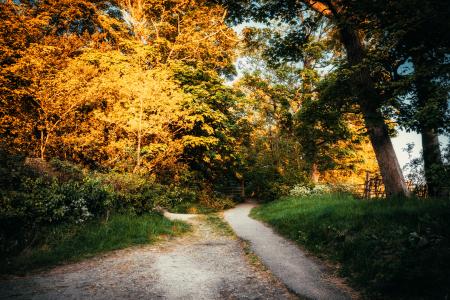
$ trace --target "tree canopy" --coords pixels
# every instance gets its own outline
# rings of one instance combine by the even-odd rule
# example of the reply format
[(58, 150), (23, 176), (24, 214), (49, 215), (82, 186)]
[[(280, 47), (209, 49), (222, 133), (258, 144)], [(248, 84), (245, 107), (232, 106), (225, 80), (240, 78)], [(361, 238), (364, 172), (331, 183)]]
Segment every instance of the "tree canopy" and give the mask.
[[(439, 134), (448, 133), (449, 123), (448, 95), (448, 13), (439, 1), (291, 1), (235, 1), (135, 0), (98, 1), (78, 0), (74, 1), (1, 1), (0, 79), (1, 83), (0, 134), (5, 151), (49, 160), (54, 157), (79, 163), (90, 168), (145, 174), (162, 182), (183, 177), (185, 173), (214, 182), (248, 182), (248, 191), (254, 194), (266, 184), (261, 178), (274, 182), (274, 190), (284, 194), (294, 183), (327, 181), (360, 182), (366, 171), (381, 173), (388, 195), (408, 195), (403, 175), (390, 139), (396, 127), (419, 132), (422, 136), (425, 173), (430, 189), (446, 184), (438, 180), (448, 170), (439, 147)], [(237, 57), (247, 65), (233, 83), (228, 83), (237, 73), (235, 69)], [(239, 37), (230, 25), (250, 21)], [(408, 14), (406, 7), (421, 8)]]

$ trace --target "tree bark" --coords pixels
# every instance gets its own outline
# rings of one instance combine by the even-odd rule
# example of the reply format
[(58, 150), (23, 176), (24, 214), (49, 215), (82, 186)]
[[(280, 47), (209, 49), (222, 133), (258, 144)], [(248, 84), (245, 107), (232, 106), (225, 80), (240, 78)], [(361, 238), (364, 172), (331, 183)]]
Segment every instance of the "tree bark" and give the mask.
[(356, 97), (365, 121), (365, 125), (375, 153), (385, 188), (386, 196), (410, 196), (390, 138), (388, 133), (388, 129), (380, 110), (382, 97), (375, 88), (375, 85), (370, 75), (369, 69), (363, 65), (363, 60), (365, 56), (365, 50), (358, 31), (349, 24), (348, 20), (345, 20), (341, 12), (344, 7), (338, 7), (333, 1), (329, 0), (315, 1), (317, 0), (303, 0), (310, 8), (333, 21), (336, 25), (341, 35), (341, 42), (346, 50), (349, 65), (356, 68), (353, 74), (353, 93)]
[(410, 196), (388, 132), (388, 128), (380, 111), (382, 97), (375, 88), (374, 82), (370, 76), (369, 69), (363, 65), (364, 51), (360, 36), (356, 30), (345, 24), (340, 24), (339, 27), (342, 41), (347, 53), (347, 59), (350, 65), (356, 68), (353, 74), (353, 93), (356, 97), (365, 121), (365, 125), (374, 150), (383, 180), (387, 197), (396, 196)]
[(314, 161), (311, 166), (311, 181), (315, 184), (317, 184), (319, 181), (320, 176), (320, 172), (319, 172), (317, 164)]
[(382, 115), (378, 110), (374, 110), (368, 107), (367, 103), (360, 103), (361, 109), (365, 120), (366, 128), (376, 156), (385, 188), (386, 195), (387, 197), (396, 196), (409, 196), (409, 192), (408, 190), (389, 135), (387, 126)]
[(142, 128), (143, 108), (143, 102), (142, 97), (139, 97), (139, 119), (137, 137), (137, 148), (136, 161), (136, 165), (134, 169), (134, 172), (137, 172), (139, 169), (141, 162), (141, 148), (142, 132)]
[(422, 143), (423, 149), (423, 156), (424, 164), (425, 178), (427, 183), (429, 195), (434, 196), (439, 196), (439, 181), (436, 177), (437, 173), (443, 166), (439, 142), (438, 135), (434, 129), (424, 126), (423, 126), (421, 130)]
[(45, 142), (44, 133), (42, 129), (40, 132), (40, 157), (43, 161), (45, 158)]
[[(424, 164), (425, 177), (429, 195), (434, 196), (439, 196), (439, 181), (437, 177), (439, 172), (444, 167), (441, 154), (437, 129), (432, 124), (439, 121), (437, 115), (427, 115), (425, 120), (419, 117), (419, 129), (422, 140), (422, 153)], [(416, 75), (415, 81), (418, 110), (426, 109), (428, 98), (433, 92), (432, 78), (422, 74), (427, 74), (427, 67), (426, 60), (419, 55), (415, 55), (413, 59)]]

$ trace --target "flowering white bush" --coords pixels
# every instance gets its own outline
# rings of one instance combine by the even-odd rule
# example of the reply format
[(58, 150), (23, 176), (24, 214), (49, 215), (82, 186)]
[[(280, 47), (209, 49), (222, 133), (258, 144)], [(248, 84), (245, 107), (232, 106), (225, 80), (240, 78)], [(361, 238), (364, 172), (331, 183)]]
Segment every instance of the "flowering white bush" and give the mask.
[(311, 195), (312, 189), (308, 187), (301, 185), (296, 185), (290, 190), (289, 194), (292, 196), (306, 196)]
[(83, 197), (80, 198), (72, 202), (72, 210), (75, 215), (76, 215), (75, 222), (79, 224), (84, 222), (93, 217), (93, 215), (88, 209), (86, 201)]
[(317, 185), (312, 189), (313, 194), (326, 194), (331, 192), (332, 191), (330, 186), (329, 185), (325, 185), (321, 184), (323, 185)]
[(297, 196), (301, 197), (304, 196), (317, 195), (329, 193), (331, 192), (331, 188), (327, 185), (317, 185), (313, 187), (313, 188), (298, 184), (299, 185), (295, 185), (290, 191), (289, 194), (292, 196)]

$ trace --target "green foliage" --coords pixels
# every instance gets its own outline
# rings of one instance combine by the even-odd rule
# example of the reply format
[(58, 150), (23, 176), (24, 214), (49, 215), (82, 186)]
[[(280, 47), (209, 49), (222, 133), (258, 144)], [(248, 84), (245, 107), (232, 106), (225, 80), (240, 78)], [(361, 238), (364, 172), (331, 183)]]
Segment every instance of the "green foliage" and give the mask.
[(155, 203), (160, 195), (166, 192), (165, 186), (155, 184), (153, 180), (134, 173), (128, 173), (110, 172), (108, 173), (95, 173), (94, 178), (102, 183), (106, 187), (110, 194), (113, 202), (112, 207), (119, 211), (132, 211), (133, 213), (140, 214), (151, 211), (154, 207)]
[(140, 215), (150, 212), (158, 205), (177, 212), (208, 212), (231, 207), (235, 204), (228, 199), (220, 197), (214, 193), (212, 189), (200, 186), (164, 185), (156, 183), (149, 177), (131, 173), (98, 173), (83, 171), (77, 166), (64, 161), (54, 160), (49, 164), (43, 164), (31, 166), (24, 163), (23, 157), (9, 156), (2, 152), (0, 158), (0, 172), (7, 180), (1, 181), (2, 187), (0, 194), (0, 254), (9, 257), (18, 253), (41, 242), (43, 230), (67, 226), (79, 225), (102, 219), (108, 219), (111, 214), (122, 213)]
[(405, 299), (444, 298), (450, 291), (450, 206), (448, 201), (410, 199), (410, 200), (399, 199), (368, 201), (357, 200), (347, 195), (331, 194), (306, 197), (288, 197), (252, 210), (252, 216), (271, 224), (283, 235), (303, 245), (309, 250), (320, 256), (339, 262), (342, 266), (341, 274), (350, 278), (352, 283), (365, 291), (369, 298), (388, 298)]
[(199, 192), (198, 198), (198, 202), (200, 207), (207, 208), (202, 211), (206, 213), (221, 211), (234, 207), (236, 204), (234, 200), (229, 197), (218, 192), (213, 190), (210, 186), (209, 188), (205, 188)]
[(186, 212), (186, 209), (196, 202), (197, 194), (194, 190), (187, 188), (173, 186), (168, 189), (167, 192), (158, 197), (156, 204), (164, 207), (169, 208), (176, 212)]
[[(300, 102), (298, 96), (299, 83), (297, 78), (298, 68), (284, 65), (273, 68), (269, 67), (266, 62), (257, 57), (248, 62), (255, 70), (251, 73), (246, 73), (237, 85), (248, 96), (240, 102), (247, 124), (241, 126), (249, 131), (240, 147), (244, 164), (243, 175), (245, 182), (246, 194), (263, 201), (270, 201), (288, 193), (290, 186), (297, 182), (308, 181), (305, 168), (305, 161), (303, 157), (303, 147), (294, 134), (294, 113), (298, 108)], [(259, 56), (258, 53), (252, 55)]]
[(223, 196), (207, 187), (203, 187), (203, 189), (197, 188), (191, 188), (175, 186), (169, 186), (165, 193), (159, 195), (155, 201), (155, 205), (164, 207), (175, 213), (209, 213), (219, 211), (233, 207), (235, 204), (233, 200)]
[(339, 165), (339, 159), (345, 156), (344, 151), (351, 152), (351, 144), (345, 149), (341, 149), (335, 146), (340, 141), (351, 141), (352, 134), (349, 128), (349, 120), (346, 120), (344, 112), (336, 103), (336, 98), (328, 99), (323, 95), (319, 100), (314, 100), (310, 99), (306, 100), (302, 103), (302, 108), (296, 115), (297, 120), (296, 135), (302, 143), (305, 155), (308, 161), (312, 162), (314, 161), (320, 165), (322, 170), (332, 169)]
[(221, 196), (211, 188), (210, 183), (205, 183), (196, 177), (191, 173), (185, 172), (183, 178), (179, 178), (178, 183), (166, 184), (156, 183), (152, 178), (148, 178), (138, 174), (110, 172), (105, 174), (96, 174), (102, 183), (109, 187), (114, 204), (115, 209), (121, 211), (131, 211), (134, 213), (141, 214), (150, 211), (156, 207), (162, 207), (174, 212), (183, 213), (202, 213), (226, 209), (235, 206), (234, 202), (227, 198)]
[(275, 167), (268, 165), (264, 166), (257, 166), (251, 169), (246, 175), (246, 194), (256, 198), (261, 201), (264, 202), (272, 201), (280, 197), (288, 194), (290, 187), (288, 179), (282, 176)]
[(3, 180), (0, 180), (0, 191), (10, 190), (14, 190), (19, 188), (23, 177), (29, 177), (38, 175), (36, 170), (30, 168), (24, 164), (24, 155), (12, 155), (8, 153), (2, 149), (0, 149), (0, 176)]
[(240, 133), (238, 124), (239, 116), (233, 113), (236, 109), (236, 105), (240, 95), (231, 88), (225, 86), (216, 72), (207, 69), (195, 68), (182, 64), (174, 65), (174, 77), (178, 82), (183, 91), (191, 97), (183, 105), (184, 112), (180, 117), (180, 121), (172, 127), (177, 132), (176, 136), (180, 138), (184, 150), (179, 160), (187, 163), (192, 171), (213, 183), (219, 181), (224, 177), (235, 177), (235, 172), (241, 167), (240, 157), (237, 146)]
[(98, 218), (106, 214), (108, 210), (112, 208), (112, 202), (111, 194), (98, 181), (87, 178), (81, 182), (71, 181), (61, 183), (56, 180), (47, 180), (43, 178), (24, 178), (21, 183), (20, 189), (0, 192), (1, 201), (0, 218), (1, 253), (15, 252), (33, 243), (40, 229), (45, 226), (63, 224), (81, 224), (93, 218)]
[(79, 166), (74, 164), (67, 161), (60, 160), (56, 158), (52, 158), (49, 162), (50, 166), (58, 173), (58, 179), (62, 180), (63, 181), (72, 180), (79, 181), (83, 179), (84, 175), (83, 171)]
[(171, 221), (155, 213), (149, 213), (138, 216), (131, 214), (113, 214), (108, 221), (94, 220), (90, 221), (86, 224), (73, 224), (62, 226), (41, 228), (35, 243), (15, 256), (0, 256), (0, 274), (10, 273), (19, 274), (28, 272), (32, 269), (87, 258), (103, 252), (128, 247), (133, 245), (153, 243), (162, 235), (177, 235), (190, 229), (187, 224), (177, 221)]

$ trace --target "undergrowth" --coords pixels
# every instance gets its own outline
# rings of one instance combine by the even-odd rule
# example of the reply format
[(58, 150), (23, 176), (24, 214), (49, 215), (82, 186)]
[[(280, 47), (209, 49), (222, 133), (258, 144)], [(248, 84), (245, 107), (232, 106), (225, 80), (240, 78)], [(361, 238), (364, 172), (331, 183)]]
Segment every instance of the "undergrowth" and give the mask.
[(84, 224), (60, 225), (42, 229), (34, 244), (20, 252), (18, 255), (0, 258), (0, 274), (10, 273), (15, 274), (21, 274), (37, 268), (52, 266), (60, 263), (71, 262), (90, 257), (103, 252), (119, 249), (135, 245), (152, 243), (158, 240), (161, 236), (181, 234), (189, 229), (188, 224), (178, 221), (171, 221), (156, 213), (148, 213), (143, 215), (125, 214), (112, 215), (108, 221), (94, 220)]

